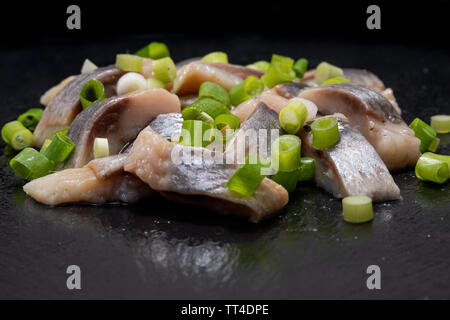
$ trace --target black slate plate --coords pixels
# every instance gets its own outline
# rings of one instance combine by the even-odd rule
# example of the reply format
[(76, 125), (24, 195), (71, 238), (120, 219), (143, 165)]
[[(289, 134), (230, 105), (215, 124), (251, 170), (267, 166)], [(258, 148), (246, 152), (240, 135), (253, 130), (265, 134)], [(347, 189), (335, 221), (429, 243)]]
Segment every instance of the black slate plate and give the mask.
[[(393, 175), (401, 190), (402, 200), (376, 204), (374, 222), (353, 226), (342, 221), (340, 201), (310, 184), (301, 185), (282, 214), (267, 222), (255, 226), (244, 221), (214, 216), (206, 211), (195, 211), (188, 207), (157, 199), (131, 206), (70, 206), (51, 208), (39, 204), (25, 196), (21, 189), (22, 181), (7, 167), (8, 157), (2, 154), (0, 163), (0, 298), (115, 298), (230, 299), (367, 298), (450, 298), (450, 218), (449, 214), (450, 186), (429, 184), (418, 181), (410, 169)], [(127, 37), (108, 42), (75, 44), (62, 40), (45, 41), (30, 48), (9, 48), (0, 52), (1, 71), (0, 88), (2, 125), (35, 104), (45, 90), (70, 74), (76, 74), (86, 56), (100, 65), (111, 63), (118, 52), (133, 51), (150, 40), (162, 40), (168, 44), (176, 61), (218, 50), (227, 50), (232, 62), (245, 64), (261, 59), (268, 59), (273, 52), (298, 57), (307, 56), (313, 66), (324, 60), (343, 67), (362, 67), (377, 73), (394, 90), (407, 123), (417, 116), (428, 121), (431, 114), (449, 113), (450, 92), (448, 88), (450, 57), (447, 51), (414, 46), (374, 44), (360, 44), (344, 41), (294, 40), (248, 35), (223, 36), (219, 38), (195, 37), (174, 34), (165, 36)], [(82, 272), (82, 291), (69, 291), (66, 287), (66, 267), (72, 264), (80, 265)], [(367, 266), (380, 265), (382, 277), (382, 290), (371, 291), (366, 288)], [(450, 136), (441, 136), (440, 153), (450, 154)]]

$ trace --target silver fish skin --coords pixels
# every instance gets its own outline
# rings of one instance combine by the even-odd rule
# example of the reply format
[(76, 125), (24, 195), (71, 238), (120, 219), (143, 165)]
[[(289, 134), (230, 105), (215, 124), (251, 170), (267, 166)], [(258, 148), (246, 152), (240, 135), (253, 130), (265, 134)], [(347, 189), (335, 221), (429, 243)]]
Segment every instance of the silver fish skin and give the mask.
[(177, 71), (177, 75), (173, 82), (172, 92), (180, 96), (194, 94), (198, 93), (201, 84), (206, 81), (213, 82), (221, 86), (228, 91), (235, 85), (241, 82), (251, 75), (254, 75), (258, 77), (262, 76), (262, 72), (252, 69), (237, 65), (218, 63), (214, 63), (202, 61), (195, 61), (183, 66)]
[(317, 105), (319, 113), (326, 115), (330, 115), (336, 113), (342, 113), (348, 118), (353, 127), (359, 130), (373, 146), (387, 166), (389, 170), (396, 170), (415, 165), (420, 155), (420, 140), (415, 137), (414, 133), (406, 124), (388, 100), (378, 92), (365, 86), (351, 83), (328, 85), (309, 89), (302, 91), (299, 97), (313, 101)]
[(99, 68), (91, 72), (79, 75), (62, 88), (51, 101), (44, 111), (43, 115), (34, 132), (33, 137), (33, 143), (35, 147), (41, 147), (45, 140), (50, 137), (53, 132), (69, 127), (73, 120), (82, 109), (79, 97), (80, 92), (85, 83), (91, 80), (97, 80), (103, 83), (108, 98), (116, 95), (116, 84), (118, 79), (125, 73), (112, 65), (105, 67)]
[(317, 185), (331, 193), (338, 198), (357, 195), (365, 195), (371, 197), (374, 202), (380, 201), (395, 200), (400, 198), (400, 191), (387, 168), (373, 147), (364, 137), (360, 132), (352, 128), (350, 124), (338, 118), (340, 141), (334, 147), (328, 148), (322, 151), (314, 149), (312, 145), (312, 133), (308, 124), (300, 131), (300, 135), (302, 142), (302, 155), (313, 157), (316, 161), (316, 173), (315, 180)]
[(181, 136), (182, 124), (184, 120), (181, 113), (168, 113), (166, 114), (161, 114), (156, 117), (149, 125), (154, 131), (167, 140), (171, 140), (172, 136), (177, 137)]
[(121, 170), (114, 174), (111, 174), (101, 178), (89, 167), (66, 169), (31, 181), (24, 185), (23, 189), (28, 196), (41, 203), (53, 206), (75, 203), (104, 204), (105, 203), (133, 203), (155, 194), (148, 186), (133, 175), (125, 172)]
[[(151, 189), (157, 191), (170, 200), (204, 207), (222, 214), (239, 216), (254, 222), (258, 222), (282, 210), (288, 201), (288, 194), (285, 189), (268, 178), (264, 178), (262, 182), (254, 194), (248, 198), (240, 196), (227, 188), (226, 183), (238, 168), (238, 164), (226, 164), (223, 154), (214, 152), (208, 149), (182, 146), (170, 142), (159, 135), (148, 126), (139, 135), (133, 145), (125, 164), (125, 171), (132, 173), (149, 185)], [(192, 157), (190, 161), (174, 161), (173, 154)], [(222, 163), (213, 160), (222, 158)]]
[(65, 165), (65, 168), (78, 167), (82, 167), (93, 159), (93, 145), (95, 138), (99, 137), (108, 139), (110, 155), (118, 154), (128, 142), (133, 141), (141, 130), (160, 114), (165, 113), (173, 113), (180, 112), (180, 105), (178, 97), (163, 89), (158, 88), (154, 89), (147, 89), (133, 92), (124, 96), (114, 97), (97, 102), (81, 112), (72, 123), (66, 135), (76, 144), (75, 150)]

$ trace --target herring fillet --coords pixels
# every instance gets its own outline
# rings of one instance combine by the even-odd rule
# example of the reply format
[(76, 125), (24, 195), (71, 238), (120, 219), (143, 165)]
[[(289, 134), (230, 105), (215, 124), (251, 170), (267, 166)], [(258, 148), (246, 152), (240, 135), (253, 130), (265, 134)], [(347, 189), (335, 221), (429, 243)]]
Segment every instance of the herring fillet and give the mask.
[(169, 113), (180, 112), (180, 105), (178, 97), (163, 89), (156, 88), (137, 91), (118, 97), (114, 97), (97, 102), (81, 112), (72, 123), (66, 135), (72, 139), (76, 146), (75, 150), (66, 164), (65, 168), (85, 166), (84, 165), (93, 159), (93, 144), (96, 137), (108, 138), (110, 155), (117, 154), (125, 145), (135, 139), (139, 132), (161, 113)]
[(118, 79), (125, 73), (111, 65), (106, 67), (99, 68), (91, 72), (79, 75), (60, 90), (51, 101), (44, 111), (43, 115), (36, 128), (33, 135), (33, 143), (35, 147), (41, 147), (45, 140), (54, 132), (65, 128), (69, 126), (78, 113), (82, 112), (82, 108), (79, 97), (80, 92), (85, 83), (90, 80), (95, 79), (103, 83), (106, 92), (106, 96), (110, 97), (116, 94), (115, 87)]
[(146, 197), (150, 196), (153, 192), (147, 185), (131, 174), (121, 171), (118, 173), (109, 175), (101, 180), (90, 167), (67, 169), (33, 180), (24, 185), (23, 189), (27, 195), (44, 204), (53, 206), (71, 203), (82, 203), (101, 204), (113, 202), (130, 203), (136, 202)]
[(188, 95), (197, 93), (202, 83), (206, 81), (214, 82), (228, 91), (235, 85), (243, 81), (248, 76), (253, 75), (260, 77), (263, 73), (259, 71), (241, 66), (229, 64), (207, 62), (203, 61), (195, 61), (183, 66), (178, 70), (177, 68), (177, 75), (173, 82), (172, 92), (180, 96)]
[(348, 122), (338, 119), (340, 140), (334, 147), (328, 148), (322, 151), (314, 149), (312, 145), (312, 133), (309, 125), (306, 125), (299, 133), (302, 140), (302, 156), (308, 156), (313, 157), (316, 161), (316, 173), (315, 180), (317, 185), (330, 192), (336, 197), (340, 198), (357, 195), (365, 195), (370, 197), (375, 201), (383, 201), (400, 199), (400, 191), (387, 168), (373, 147), (360, 132), (352, 128)]
[(378, 92), (365, 86), (351, 83), (337, 84), (308, 89), (301, 92), (299, 97), (313, 101), (317, 105), (319, 113), (326, 115), (337, 113), (342, 113), (348, 118), (353, 127), (359, 130), (374, 147), (389, 170), (396, 170), (415, 165), (420, 155), (420, 140), (415, 137), (414, 133), (406, 124), (388, 100)]
[[(235, 215), (246, 218), (253, 222), (257, 222), (281, 210), (288, 203), (288, 194), (285, 189), (268, 178), (264, 179), (254, 194), (247, 199), (229, 190), (226, 186), (227, 182), (237, 169), (238, 164), (221, 164), (215, 161), (208, 161), (216, 156), (223, 157), (223, 154), (218, 154), (207, 149), (182, 146), (169, 142), (159, 135), (148, 126), (140, 133), (133, 146), (125, 163), (125, 171), (133, 173), (152, 188), (171, 200), (184, 202), (206, 207), (224, 214)], [(172, 152), (181, 155), (191, 155), (193, 161), (189, 162), (183, 161), (176, 163), (172, 157)]]

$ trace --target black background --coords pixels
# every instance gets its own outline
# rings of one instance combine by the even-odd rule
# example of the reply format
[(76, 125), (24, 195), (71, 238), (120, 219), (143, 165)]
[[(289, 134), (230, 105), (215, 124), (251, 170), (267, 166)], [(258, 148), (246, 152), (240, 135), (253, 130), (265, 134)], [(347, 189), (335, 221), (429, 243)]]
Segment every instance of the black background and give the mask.
[[(0, 155), (0, 298), (130, 298), (177, 299), (254, 299), (351, 298), (374, 299), (388, 298), (437, 299), (450, 298), (450, 249), (449, 184), (438, 186), (419, 182), (411, 169), (393, 175), (402, 192), (402, 200), (375, 205), (375, 218), (373, 223), (355, 226), (342, 222), (340, 201), (310, 184), (301, 184), (282, 214), (263, 224), (255, 225), (238, 220), (213, 216), (206, 210), (199, 211), (155, 198), (137, 205), (121, 207), (66, 206), (54, 209), (41, 205), (26, 197), (21, 189), (23, 181), (14, 175), (8, 167), (8, 156)], [(132, 52), (154, 40), (167, 42), (175, 61), (217, 50), (227, 51), (233, 63), (246, 64), (261, 59), (269, 59), (274, 52), (295, 57), (306, 56), (313, 66), (324, 60), (343, 67), (366, 68), (378, 74), (387, 85), (393, 88), (407, 123), (417, 116), (425, 120), (435, 113), (449, 113), (450, 89), (450, 63), (448, 32), (449, 4), (443, 1), (393, 3), (383, 2), (321, 2), (270, 3), (220, 2), (112, 2), (92, 1), (54, 1), (2, 3), (0, 66), (0, 115), (1, 125), (38, 103), (41, 93), (65, 77), (78, 72), (86, 56), (99, 65), (113, 63), (115, 53)], [(82, 291), (68, 291), (65, 286), (65, 268), (70, 264), (78, 264), (82, 269)], [(382, 269), (382, 291), (368, 291), (365, 285), (366, 267), (377, 263)], [(82, 30), (66, 30), (66, 7), (79, 2), (82, 13)], [(382, 29), (370, 31), (366, 27), (366, 9), (369, 4), (379, 4), (382, 12)], [(439, 153), (450, 154), (450, 140), (442, 134)]]

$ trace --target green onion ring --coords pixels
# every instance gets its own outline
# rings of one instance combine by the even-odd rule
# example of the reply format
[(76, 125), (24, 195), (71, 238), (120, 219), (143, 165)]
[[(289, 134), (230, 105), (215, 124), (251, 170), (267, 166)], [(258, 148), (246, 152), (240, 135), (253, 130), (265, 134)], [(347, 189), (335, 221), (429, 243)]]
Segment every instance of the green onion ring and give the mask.
[(342, 200), (343, 212), (344, 220), (350, 223), (364, 223), (373, 220), (373, 215), (372, 198), (365, 196), (350, 196), (346, 197)]
[(54, 171), (55, 167), (54, 163), (46, 158), (45, 156), (34, 149), (29, 147), (24, 149), (18, 154), (9, 162), (10, 166), (16, 174), (28, 180), (32, 180), (49, 174)]
[(223, 88), (217, 84), (212, 82), (203, 82), (201, 86), (200, 87), (198, 97), (199, 99), (204, 98), (211, 98), (221, 102), (228, 107), (230, 107), (230, 96), (228, 92)]
[(301, 147), (301, 142), (300, 138), (294, 135), (283, 135), (274, 141), (272, 145), (272, 164), (278, 165), (278, 170), (284, 172), (291, 172), (296, 170), (300, 167)]
[(94, 103), (98, 101), (100, 101), (106, 98), (105, 88), (101, 82), (97, 80), (89, 80), (89, 81), (85, 83), (80, 92), (80, 99), (83, 109), (87, 108)]
[(57, 132), (54, 137), (52, 141), (46, 149), (44, 150), (43, 155), (49, 159), (58, 162), (64, 162), (68, 157), (72, 151), (76, 147), (72, 140), (61, 132)]
[(338, 143), (340, 139), (337, 119), (333, 117), (324, 117), (316, 120), (311, 124), (311, 129), (313, 137), (313, 147), (318, 150), (323, 150), (332, 147)]
[(27, 111), (19, 116), (17, 119), (20, 122), (28, 129), (32, 131), (35, 129), (41, 118), (43, 113), (43, 109), (39, 108), (32, 108)]

